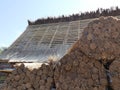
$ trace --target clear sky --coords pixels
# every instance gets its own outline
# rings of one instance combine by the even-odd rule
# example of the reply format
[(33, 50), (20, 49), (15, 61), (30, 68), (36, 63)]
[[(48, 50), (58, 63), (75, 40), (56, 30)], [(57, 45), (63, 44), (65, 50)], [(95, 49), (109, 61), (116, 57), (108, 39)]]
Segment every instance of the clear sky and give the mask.
[(92, 10), (96, 10), (98, 8), (108, 8), (112, 6), (119, 6), (120, 8), (120, 0), (0, 0), (0, 47), (5, 46), (3, 47), (7, 47), (11, 45), (20, 35), (26, 29), (27, 25), (27, 21), (28, 19), (32, 21), (36, 20), (36, 19), (45, 17), (50, 16), (60, 16), (64, 14), (65, 15), (69, 15), (74, 13), (78, 13)]

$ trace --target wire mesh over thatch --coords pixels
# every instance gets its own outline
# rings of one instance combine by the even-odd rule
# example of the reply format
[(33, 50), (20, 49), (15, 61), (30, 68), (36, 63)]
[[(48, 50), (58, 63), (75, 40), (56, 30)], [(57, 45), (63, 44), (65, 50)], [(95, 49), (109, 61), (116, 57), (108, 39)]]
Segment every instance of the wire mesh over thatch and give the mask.
[(15, 70), (12, 74), (10, 74), (6, 81), (6, 83), (2, 90), (120, 90), (120, 20), (117, 19), (112, 17), (102, 17), (88, 24), (88, 26), (84, 29), (81, 37), (71, 48), (68, 53), (64, 56), (58, 61), (55, 62), (51, 61), (50, 63), (46, 64), (41, 64), (43, 65), (39, 68), (31, 71), (26, 68), (22, 65)]

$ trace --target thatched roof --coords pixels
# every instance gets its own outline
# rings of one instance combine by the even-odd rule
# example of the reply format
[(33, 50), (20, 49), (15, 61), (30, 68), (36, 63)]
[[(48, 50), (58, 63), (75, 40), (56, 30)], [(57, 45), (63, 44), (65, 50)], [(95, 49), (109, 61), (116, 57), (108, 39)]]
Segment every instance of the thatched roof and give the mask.
[(29, 25), (24, 32), (5, 52), (4, 51), (0, 57), (1, 59), (5, 59), (15, 62), (13, 61), (21, 62), (19, 61), (26, 62), (40, 62), (48, 59), (49, 58), (60, 58), (65, 54), (68, 49), (73, 43), (79, 39), (81, 31), (87, 24), (91, 20), (86, 20), (82, 21), (78, 20), (78, 21), (67, 22), (55, 23), (49, 24), (33, 25)]
[(55, 58), (59, 59), (64, 56), (72, 44), (74, 43), (80, 38), (81, 32), (87, 25), (90, 22), (95, 19), (88, 19), (79, 21), (81, 20), (67, 22), (54, 23), (48, 24), (32, 25), (28, 25), (28, 26), (21, 36), (5, 51), (0, 55), (0, 59), (5, 60), (10, 60), (12, 62), (41, 62), (47, 60), (51, 58)]

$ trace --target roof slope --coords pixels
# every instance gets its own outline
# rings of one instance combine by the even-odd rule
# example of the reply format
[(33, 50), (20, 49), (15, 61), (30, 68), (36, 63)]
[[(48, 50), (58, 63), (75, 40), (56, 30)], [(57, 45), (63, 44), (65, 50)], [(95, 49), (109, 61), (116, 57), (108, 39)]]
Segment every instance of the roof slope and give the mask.
[(60, 59), (60, 58), (64, 56), (66, 52), (72, 44), (78, 40), (79, 39), (81, 34), (80, 34), (84, 27), (86, 27), (88, 23), (95, 19), (87, 19), (85, 20), (81, 20), (69, 22), (65, 22), (55, 23), (48, 24), (34, 25), (29, 25), (20, 37), (5, 51), (1, 54), (0, 59), (6, 60), (10, 60), (10, 62), (24, 62), (22, 61), (29, 62), (41, 62), (47, 60), (48, 60), (49, 57), (54, 57), (54, 56)]

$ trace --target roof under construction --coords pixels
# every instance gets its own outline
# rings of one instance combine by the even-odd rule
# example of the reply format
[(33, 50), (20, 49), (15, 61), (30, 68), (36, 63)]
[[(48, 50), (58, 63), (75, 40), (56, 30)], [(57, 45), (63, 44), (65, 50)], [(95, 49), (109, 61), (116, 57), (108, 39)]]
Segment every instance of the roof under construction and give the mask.
[(64, 22), (54, 23), (47, 24), (33, 25), (28, 25), (28, 26), (21, 36), (5, 51), (1, 54), (0, 59), (5, 60), (9, 60), (11, 62), (42, 62), (46, 60), (51, 57), (57, 57), (59, 59), (64, 56), (67, 51), (71, 46), (74, 43), (80, 38), (81, 32), (87, 25), (90, 22), (95, 19), (88, 19), (84, 20), (80, 20), (68, 22)]

